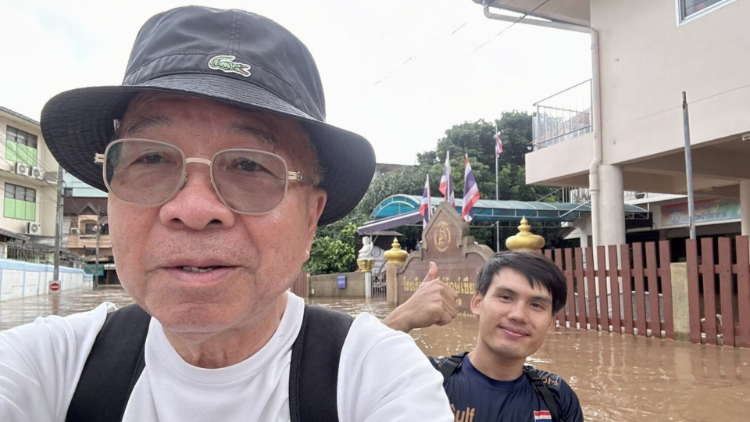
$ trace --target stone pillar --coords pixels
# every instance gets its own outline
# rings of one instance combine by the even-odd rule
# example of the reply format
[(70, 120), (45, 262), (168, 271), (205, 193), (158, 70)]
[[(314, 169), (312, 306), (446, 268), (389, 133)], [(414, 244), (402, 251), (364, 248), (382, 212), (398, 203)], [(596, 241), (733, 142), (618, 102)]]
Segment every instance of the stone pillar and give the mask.
[(626, 243), (625, 228), (624, 195), (623, 182), (623, 176), (622, 167), (615, 165), (601, 165), (599, 171), (600, 186), (599, 205), (600, 215), (599, 240), (600, 244), (596, 246), (620, 245)]
[(688, 292), (688, 275), (686, 263), (672, 263), (670, 266), (672, 295), (674, 328), (676, 340), (680, 340), (689, 341), (690, 337), (689, 305)]
[(402, 250), (396, 237), (392, 244), (392, 249), (383, 254), (387, 261), (386, 284), (386, 293), (388, 305), (398, 306), (398, 271), (407, 258), (408, 254), (407, 252)]
[(372, 269), (374, 265), (375, 261), (372, 259), (361, 259), (357, 261), (359, 269), (365, 274), (365, 290), (364, 294), (365, 298), (371, 298), (372, 290)]
[(750, 181), (741, 181), (739, 186), (740, 194), (741, 225), (741, 235), (750, 235)]

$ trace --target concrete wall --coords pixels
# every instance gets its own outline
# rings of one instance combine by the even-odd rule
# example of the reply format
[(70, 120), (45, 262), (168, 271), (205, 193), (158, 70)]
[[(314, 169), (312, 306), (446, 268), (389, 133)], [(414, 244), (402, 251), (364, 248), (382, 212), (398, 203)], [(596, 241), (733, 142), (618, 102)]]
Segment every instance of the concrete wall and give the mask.
[[(354, 272), (350, 273), (330, 274), (324, 275), (310, 276), (310, 297), (336, 297), (361, 298), (365, 298), (365, 273), (361, 272)], [(339, 289), (337, 280), (338, 276), (346, 276), (347, 280), (346, 289)]]
[[(53, 277), (53, 266), (20, 261), (0, 259), (0, 301), (49, 294), (49, 284)], [(83, 270), (64, 267), (60, 267), (61, 291), (85, 288), (92, 288), (92, 277), (85, 274)]]
[(747, 70), (750, 66), (750, 39), (743, 30), (750, 12), (750, 1), (737, 1), (685, 24), (677, 25), (675, 1), (630, 0), (626, 2), (591, 1), (591, 22), (600, 34), (600, 53), (604, 156), (604, 162), (613, 164), (682, 148), (684, 144), (681, 101), (681, 92), (686, 90), (690, 106), (691, 141), (694, 145), (750, 131), (750, 74)]
[(554, 185), (554, 179), (560, 176), (562, 171), (566, 177), (575, 174), (581, 174), (580, 181), (580, 187), (588, 187), (588, 174), (593, 157), (593, 134), (589, 133), (536, 151), (525, 156), (526, 170), (526, 183), (531, 184), (543, 182), (547, 185)]
[[(743, 30), (750, 15), (750, 2), (739, 0), (680, 25), (676, 21), (676, 2), (672, 0), (629, 0), (625, 1), (590, 1), (591, 26), (599, 32), (603, 158), (603, 164), (620, 164), (631, 166), (641, 161), (680, 151), (684, 147), (681, 92), (687, 91), (690, 113), (691, 142), (695, 146), (694, 163), (710, 163), (712, 159), (696, 159), (702, 153), (701, 146), (713, 145), (727, 139), (739, 139), (740, 135), (750, 131), (750, 72), (750, 39)], [(584, 164), (589, 165), (592, 150), (591, 137), (577, 138), (528, 154), (526, 175), (528, 183), (571, 186), (588, 185), (588, 180), (578, 177)], [(633, 185), (634, 173), (627, 173), (625, 188), (658, 192), (678, 193), (685, 190), (674, 186), (658, 186), (659, 179), (650, 184)], [(711, 187), (720, 186), (711, 180)]]

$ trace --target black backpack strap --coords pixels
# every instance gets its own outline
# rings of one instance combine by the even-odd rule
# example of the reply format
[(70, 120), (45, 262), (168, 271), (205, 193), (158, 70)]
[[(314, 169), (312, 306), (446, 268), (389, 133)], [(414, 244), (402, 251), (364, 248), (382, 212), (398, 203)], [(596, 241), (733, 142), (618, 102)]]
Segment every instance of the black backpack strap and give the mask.
[(544, 382), (536, 369), (529, 366), (524, 366), (524, 373), (531, 382), (537, 393), (542, 399), (550, 412), (553, 422), (560, 422), (560, 418), (556, 399)]
[(463, 352), (458, 354), (454, 355), (447, 359), (445, 359), (439, 367), (439, 371), (444, 378), (443, 387), (445, 388), (449, 379), (462, 365), (463, 358), (468, 352)]
[(145, 365), (144, 358), (144, 346), (151, 317), (137, 305), (133, 304), (109, 313), (102, 328), (97, 336), (84, 367), (67, 412), (66, 422), (84, 421), (89, 422), (100, 422), (121, 421), (130, 395)]
[(342, 349), (353, 319), (350, 315), (317, 306), (306, 305), (301, 329), (292, 347), (289, 386), (289, 403), (291, 422), (338, 422), (337, 397), (338, 368)]

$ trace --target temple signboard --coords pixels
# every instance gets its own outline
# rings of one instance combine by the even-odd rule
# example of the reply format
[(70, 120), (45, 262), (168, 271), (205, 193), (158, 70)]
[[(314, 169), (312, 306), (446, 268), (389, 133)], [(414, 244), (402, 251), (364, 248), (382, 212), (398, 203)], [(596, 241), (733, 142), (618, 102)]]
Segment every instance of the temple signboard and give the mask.
[(476, 244), (473, 237), (469, 235), (469, 226), (454, 209), (446, 203), (441, 203), (423, 233), (423, 237), (418, 251), (411, 252), (398, 272), (398, 303), (404, 303), (420, 286), (428, 271), (430, 262), (436, 262), (438, 269), (439, 279), (447, 284), (459, 294), (459, 313), (471, 313), (470, 306), (470, 301), (473, 295), (478, 271), (493, 256), (493, 252), (488, 246)]

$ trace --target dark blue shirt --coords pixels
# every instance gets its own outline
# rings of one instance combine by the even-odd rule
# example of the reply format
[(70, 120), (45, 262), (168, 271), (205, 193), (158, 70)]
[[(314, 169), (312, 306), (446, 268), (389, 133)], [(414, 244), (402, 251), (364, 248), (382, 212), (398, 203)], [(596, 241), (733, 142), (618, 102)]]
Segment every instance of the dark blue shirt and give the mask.
[[(449, 379), (445, 388), (457, 422), (488, 422), (492, 421), (519, 422), (552, 421), (542, 397), (538, 395), (529, 379), (524, 375), (513, 381), (500, 381), (489, 378), (474, 367), (466, 354), (460, 367)], [(559, 376), (539, 369), (540, 376), (556, 399), (561, 422), (583, 422), (583, 416), (579, 401), (575, 393), (567, 383)], [(436, 367), (443, 362), (429, 358)]]

